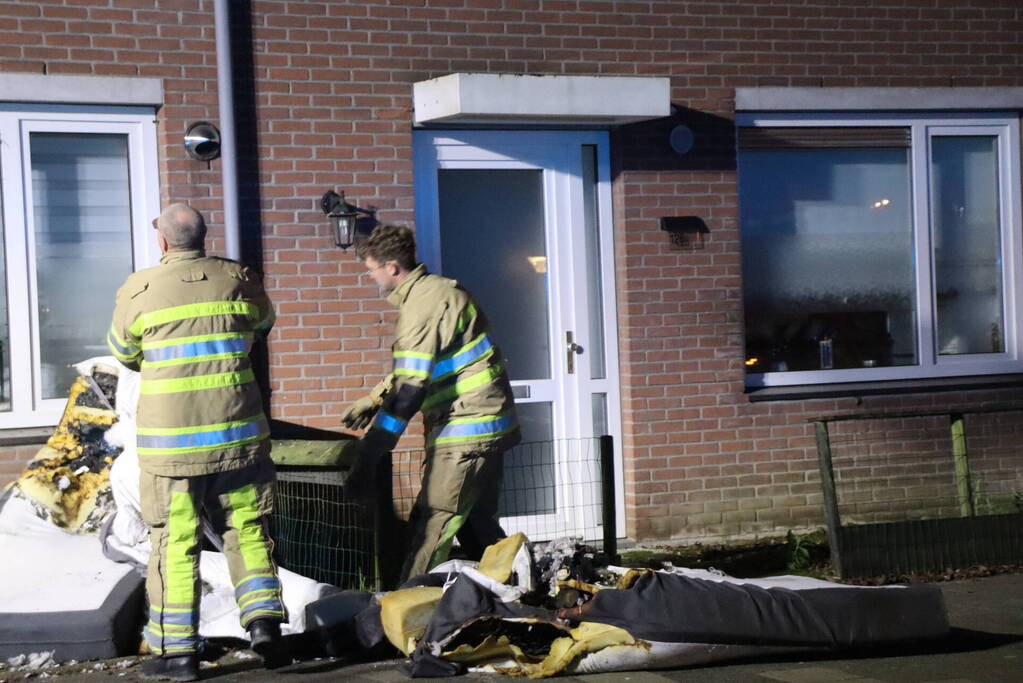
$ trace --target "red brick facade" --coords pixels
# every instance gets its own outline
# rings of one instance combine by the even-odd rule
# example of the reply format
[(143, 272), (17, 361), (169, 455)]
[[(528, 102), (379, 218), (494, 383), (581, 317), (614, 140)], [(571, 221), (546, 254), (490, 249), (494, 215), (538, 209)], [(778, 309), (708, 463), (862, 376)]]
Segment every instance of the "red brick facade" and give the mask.
[[(1017, 389), (751, 403), (744, 391), (743, 343), (738, 202), (732, 132), (735, 87), (1023, 86), (1023, 10), (1017, 0), (938, 0), (671, 2), (560, 0), (403, 0), (233, 3), (235, 38), (251, 43), (251, 70), (239, 69), (239, 127), (248, 127), (257, 146), (240, 150), (244, 159), (243, 242), (258, 245), (279, 320), (270, 342), (273, 416), (318, 427), (336, 428), (343, 406), (362, 395), (386, 369), (392, 315), (352, 253), (336, 250), (317, 202), (324, 189), (341, 187), (361, 206), (375, 208), (382, 221), (413, 223), (412, 83), (454, 72), (654, 76), (670, 77), (677, 118), (619, 128), (612, 137), (627, 534), (637, 540), (760, 533), (823, 524), (811, 416), (890, 409), (966, 407), (1020, 398)], [(186, 201), (205, 212), (216, 230), (221, 217), (219, 165), (187, 160), (181, 148), (182, 133), (192, 120), (218, 120), (213, 4), (210, 0), (0, 1), (0, 69), (5, 72), (138, 76), (163, 78), (165, 105), (159, 110), (161, 201)], [(673, 251), (659, 227), (660, 216), (684, 214), (701, 215), (710, 229), (704, 250)], [(699, 144), (686, 158), (673, 155), (666, 145), (667, 132), (682, 120), (695, 130)], [(27, 453), (22, 449), (0, 453), (0, 477), (8, 479)], [(1020, 452), (1001, 456), (1020, 465)]]

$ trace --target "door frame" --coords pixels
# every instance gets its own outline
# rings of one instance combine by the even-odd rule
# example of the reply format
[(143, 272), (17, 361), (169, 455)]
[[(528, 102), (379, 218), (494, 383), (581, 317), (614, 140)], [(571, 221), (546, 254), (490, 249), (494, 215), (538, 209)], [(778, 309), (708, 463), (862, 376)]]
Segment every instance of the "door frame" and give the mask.
[[(607, 432), (615, 438), (615, 493), (619, 536), (624, 529), (624, 502), (620, 373), (618, 342), (609, 140), (608, 131), (419, 130), (413, 134), (417, 238), (420, 259), (434, 272), (442, 273), (437, 169), (450, 168), (536, 169), (543, 170), (548, 268), (555, 263), (555, 276), (549, 278), (550, 339), (553, 380), (557, 383), (554, 420), (554, 439), (576, 439), (600, 435), (593, 433), (592, 398), (595, 394), (605, 394)], [(586, 350), (591, 344), (587, 312), (587, 258), (595, 254), (601, 265), (595, 281), (600, 288), (604, 355), (604, 378), (592, 379), (588, 355), (576, 356), (576, 377), (571, 381), (557, 365), (565, 363), (565, 332), (572, 323), (576, 341)], [(595, 148), (596, 250), (588, 253), (586, 240), (595, 236), (586, 234), (582, 166), (583, 146)], [(521, 403), (551, 400), (552, 397), (532, 395)], [(579, 415), (567, 416), (567, 406), (575, 402)], [(556, 229), (567, 220), (570, 230)], [(577, 487), (562, 489), (573, 496)], [(574, 526), (583, 520), (566, 520)], [(563, 466), (556, 458), (556, 468)]]

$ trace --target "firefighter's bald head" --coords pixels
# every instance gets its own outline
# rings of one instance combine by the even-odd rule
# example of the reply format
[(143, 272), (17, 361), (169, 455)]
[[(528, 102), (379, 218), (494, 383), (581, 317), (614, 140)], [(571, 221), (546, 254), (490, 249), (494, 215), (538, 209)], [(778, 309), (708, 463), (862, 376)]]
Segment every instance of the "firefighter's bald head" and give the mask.
[(165, 208), (156, 222), (157, 229), (166, 241), (170, 250), (180, 250), (203, 249), (207, 229), (203, 216), (197, 211), (184, 203), (174, 203)]

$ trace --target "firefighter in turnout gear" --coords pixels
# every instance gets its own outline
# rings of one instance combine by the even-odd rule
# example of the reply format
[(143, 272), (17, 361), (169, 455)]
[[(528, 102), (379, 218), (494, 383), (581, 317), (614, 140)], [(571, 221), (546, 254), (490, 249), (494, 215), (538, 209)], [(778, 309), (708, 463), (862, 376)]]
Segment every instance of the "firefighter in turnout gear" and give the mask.
[(236, 262), (204, 255), (205, 223), (200, 213), (183, 204), (172, 204), (154, 222), (163, 256), (159, 265), (132, 274), (118, 292), (107, 345), (123, 366), (142, 372), (137, 415), (137, 447), (141, 472), (140, 490), (143, 516), (150, 529), (151, 549), (147, 585), (150, 609), (144, 637), (157, 657), (143, 664), (144, 677), (194, 680), (198, 677), (199, 558), (202, 542), (202, 519), (206, 519), (221, 536), (241, 616), (241, 625), (249, 631), (253, 647), (269, 668), (290, 662), (281, 640), (280, 623), (286, 619), (277, 571), (271, 557), (272, 546), (265, 523), (272, 509), (275, 477), (270, 455), (269, 429), (248, 355), (255, 335), (267, 335), (274, 321), (274, 311), (257, 274)]
[(393, 448), (414, 414), (422, 411), (426, 438), (426, 460), (422, 487), (411, 515), (412, 547), (402, 572), (402, 580), (425, 572), (446, 559), (454, 538), (471, 559), (479, 559), (484, 549), (505, 536), (497, 520), (504, 451), (518, 443), (520, 435), (511, 389), (499, 350), (490, 337), (486, 318), (471, 296), (453, 280), (428, 273), (425, 265), (416, 263), (413, 233), (404, 226), (380, 225), (358, 251), (374, 281), (399, 310), (393, 346), (393, 371), (366, 397), (354, 403), (342, 419), (348, 428), (369, 428), (359, 445), (360, 459), (356, 472), (368, 472), (380, 456)]

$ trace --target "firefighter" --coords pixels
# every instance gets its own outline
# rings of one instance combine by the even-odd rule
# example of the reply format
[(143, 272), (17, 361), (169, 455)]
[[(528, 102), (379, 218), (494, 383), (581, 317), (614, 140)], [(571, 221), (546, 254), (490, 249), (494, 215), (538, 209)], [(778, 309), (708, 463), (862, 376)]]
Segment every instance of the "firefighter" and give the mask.
[(426, 459), (422, 486), (411, 515), (412, 548), (402, 571), (402, 580), (425, 572), (446, 559), (455, 537), (469, 559), (479, 559), (484, 549), (505, 536), (497, 520), (504, 451), (518, 443), (521, 438), (508, 377), (500, 352), (489, 335), (487, 319), (471, 296), (453, 280), (428, 273), (425, 265), (416, 263), (414, 235), (406, 226), (378, 225), (358, 252), (369, 273), (399, 313), (395, 331), (392, 372), (365, 397), (354, 403), (341, 419), (351, 429), (369, 428), (357, 449), (360, 460), (353, 477), (356, 481), (374, 466), (380, 456), (393, 448), (412, 417), (422, 410), (426, 437)]
[(249, 632), (252, 647), (270, 669), (290, 662), (279, 629), (286, 616), (265, 522), (272, 509), (275, 477), (270, 455), (269, 429), (248, 355), (255, 335), (266, 335), (276, 319), (258, 274), (236, 262), (204, 255), (205, 222), (200, 213), (184, 204), (171, 204), (154, 222), (162, 255), (160, 265), (133, 273), (117, 293), (113, 321), (106, 342), (122, 365), (142, 373), (136, 428), (142, 514), (150, 529), (151, 551), (146, 584), (150, 609), (144, 636), (156, 657), (142, 664), (143, 677), (193, 681), (198, 678), (200, 581), (198, 569), (204, 517), (221, 537), (241, 616), (241, 625)]

